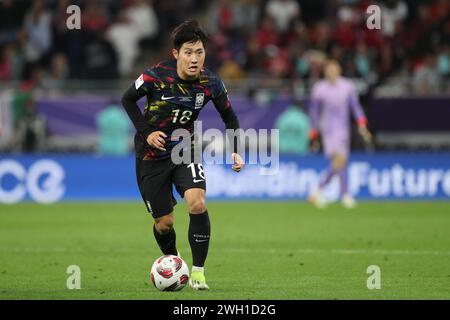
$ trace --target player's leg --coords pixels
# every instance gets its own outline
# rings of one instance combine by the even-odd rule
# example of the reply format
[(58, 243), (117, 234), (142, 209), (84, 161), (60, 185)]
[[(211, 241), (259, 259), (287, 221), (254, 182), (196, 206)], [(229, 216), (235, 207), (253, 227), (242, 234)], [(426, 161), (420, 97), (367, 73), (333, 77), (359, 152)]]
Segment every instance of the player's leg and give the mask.
[(333, 161), (331, 159), (331, 163), (327, 169), (324, 176), (323, 177), (320, 181), (318, 186), (316, 190), (309, 195), (308, 201), (317, 207), (321, 209), (326, 207), (327, 203), (325, 198), (323, 195), (323, 191), (330, 181), (335, 174), (335, 171), (332, 164)]
[(191, 246), (193, 262), (193, 271), (197, 270), (202, 271), (208, 254), (210, 235), (210, 222), (208, 212), (205, 203), (205, 190), (197, 188), (189, 189), (184, 193), (185, 199), (188, 207), (190, 219), (188, 234), (190, 246)]
[(188, 207), (190, 219), (188, 232), (188, 236), (192, 254), (193, 263), (190, 281), (190, 285), (193, 289), (200, 290), (204, 290), (209, 289), (204, 276), (204, 267), (208, 252), (210, 236), (210, 222), (208, 213), (205, 202), (205, 193), (206, 187), (205, 178), (202, 165), (192, 163), (187, 165), (185, 164), (178, 165), (173, 175), (173, 179), (178, 192), (184, 197)]
[(340, 188), (341, 196), (346, 193), (347, 189), (347, 181), (345, 171), (346, 167), (347, 157), (344, 153), (339, 153), (334, 156), (332, 160), (332, 165), (334, 172), (336, 172), (340, 180)]
[(204, 267), (208, 252), (209, 247), (210, 233), (211, 230), (209, 217), (205, 202), (205, 190), (197, 188), (193, 188), (185, 191), (184, 195), (189, 211), (190, 220), (188, 233), (189, 241), (192, 253), (193, 264), (190, 285), (192, 288), (201, 290), (208, 289), (204, 275)]
[(323, 191), (328, 184), (336, 173), (335, 169), (333, 166), (333, 160), (336, 153), (336, 148), (338, 144), (336, 140), (336, 136), (327, 132), (323, 132), (322, 137), (322, 144), (326, 158), (330, 161), (330, 164), (326, 170), (324, 175), (321, 179), (317, 188), (308, 196), (308, 201), (314, 205), (318, 208), (325, 208), (327, 204), (325, 197), (323, 195)]
[(319, 184), (316, 190), (309, 195), (308, 201), (320, 209), (325, 208), (327, 204), (326, 200), (323, 194), (323, 191), (328, 184), (336, 173), (336, 169), (334, 165), (335, 154), (328, 154), (327, 156), (328, 160), (329, 158), (330, 164), (326, 170), (325, 174), (319, 182)]
[(174, 227), (173, 207), (176, 203), (173, 197), (172, 190), (172, 186), (170, 178), (170, 167), (168, 163), (164, 162), (159, 162), (138, 160), (136, 164), (137, 179), (140, 192), (147, 209), (154, 219), (153, 232), (156, 241), (163, 254), (168, 255), (168, 254), (177, 255), (178, 253), (176, 246), (176, 235)]
[(349, 150), (349, 139), (348, 132), (344, 131), (338, 131), (322, 136), (325, 155), (330, 159), (330, 164), (322, 180), (320, 181), (318, 189), (313, 192), (308, 200), (319, 208), (325, 207), (326, 203), (323, 193), (324, 189), (335, 175), (339, 176), (341, 187), (341, 199), (344, 206), (351, 207), (354, 205), (354, 200), (348, 193), (346, 170), (346, 166)]
[(159, 247), (164, 255), (179, 255), (176, 246), (176, 235), (175, 230), (173, 226), (173, 213), (170, 213), (154, 219), (155, 222), (153, 228), (153, 233)]
[(330, 162), (330, 164), (325, 173), (325, 174), (319, 184), (319, 190), (321, 191), (328, 185), (332, 178), (336, 173), (337, 172), (334, 164), (335, 162), (335, 156), (332, 156)]
[(349, 194), (348, 189), (348, 182), (346, 169), (347, 165), (347, 161), (348, 157), (346, 153), (338, 153), (333, 160), (333, 166), (339, 178), (340, 182), (340, 192), (341, 202), (344, 207), (349, 208), (355, 208), (356, 202), (353, 197)]

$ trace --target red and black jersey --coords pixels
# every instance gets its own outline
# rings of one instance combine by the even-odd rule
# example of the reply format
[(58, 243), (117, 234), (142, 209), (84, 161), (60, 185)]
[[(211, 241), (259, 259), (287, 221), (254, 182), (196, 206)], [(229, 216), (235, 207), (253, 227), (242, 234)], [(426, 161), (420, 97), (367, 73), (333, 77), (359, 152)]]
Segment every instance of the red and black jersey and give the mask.
[[(206, 68), (202, 69), (198, 79), (189, 81), (181, 79), (176, 72), (176, 60), (160, 62), (144, 72), (139, 77), (123, 96), (122, 101), (126, 110), (137, 130), (135, 138), (136, 155), (146, 160), (155, 160), (169, 158), (172, 147), (181, 141), (173, 141), (171, 135), (174, 130), (181, 128), (193, 133), (194, 123), (203, 107), (211, 100), (222, 117), (227, 129), (239, 129), (239, 123), (233, 110), (225, 87), (220, 78)], [(162, 131), (167, 135), (165, 147), (166, 151), (161, 151), (148, 145), (146, 139), (150, 133), (156, 131)], [(145, 95), (147, 100), (143, 116), (136, 104), (136, 101)]]

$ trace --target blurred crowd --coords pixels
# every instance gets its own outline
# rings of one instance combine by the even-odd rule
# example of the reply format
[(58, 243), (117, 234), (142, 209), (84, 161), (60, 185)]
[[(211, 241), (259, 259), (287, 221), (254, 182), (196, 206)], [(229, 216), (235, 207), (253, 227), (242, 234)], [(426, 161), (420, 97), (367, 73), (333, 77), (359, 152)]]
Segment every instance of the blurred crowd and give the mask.
[[(219, 73), (228, 85), (241, 84), (240, 80), (252, 79), (246, 82), (259, 90), (246, 87), (246, 94), (256, 91), (256, 101), (269, 101), (273, 91), (286, 87), (289, 95), (307, 97), (312, 84), (321, 76), (321, 65), (326, 58), (333, 58), (341, 62), (344, 76), (351, 77), (368, 88), (385, 89), (400, 96), (417, 95), (443, 95), (450, 93), (450, 0), (176, 0), (0, 0), (0, 83), (3, 88), (15, 88), (11, 98), (4, 90), (0, 90), (0, 132), (7, 141), (8, 117), (13, 138), (8, 144), (26, 151), (38, 149), (47, 134), (45, 120), (37, 111), (33, 89), (72, 90), (75, 82), (90, 90), (103, 84), (109, 90), (120, 91), (119, 80), (127, 84), (153, 63), (169, 58), (172, 46), (170, 36), (172, 29), (186, 19), (198, 19), (210, 36), (206, 65)], [(81, 10), (81, 28), (72, 30), (67, 27), (67, 20), (73, 12), (66, 12), (69, 5), (77, 5)], [(381, 29), (369, 29), (366, 23), (373, 13), (367, 13), (367, 8), (375, 3), (380, 9)], [(6, 104), (1, 101), (11, 101), (11, 114), (6, 116)]]
[[(390, 0), (379, 1), (355, 0), (271, 0), (267, 1), (255, 0), (241, 0), (235, 1), (221, 0), (214, 3), (208, 15), (208, 29), (213, 31), (212, 43), (216, 53), (214, 62), (227, 77), (244, 77), (250, 75), (267, 75), (271, 77), (315, 80), (320, 77), (322, 60), (329, 56), (341, 62), (345, 76), (366, 79), (374, 84), (380, 78), (402, 74), (413, 77), (413, 84), (417, 93), (431, 94), (439, 92), (443, 84), (442, 80), (449, 76), (450, 10), (450, 0), (422, 1)], [(381, 15), (381, 30), (371, 30), (365, 25), (369, 16), (366, 11), (371, 4), (379, 5)]]
[[(0, 4), (0, 81), (37, 79), (50, 86), (56, 86), (63, 79), (105, 79), (132, 78), (149, 64), (168, 57), (170, 50), (170, 30), (184, 20), (195, 18), (200, 20), (211, 36), (208, 64), (225, 78), (231, 79), (258, 76), (264, 77), (313, 80), (319, 77), (321, 62), (328, 56), (341, 61), (345, 75), (373, 82), (386, 76), (409, 75), (418, 93), (436, 93), (441, 89), (443, 80), (449, 76), (450, 43), (449, 0), (382, 0), (378, 1), (360, 0), (186, 0), (174, 1), (152, 0), (100, 0), (96, 1), (42, 0), (2, 0)], [(67, 7), (75, 3), (81, 7), (81, 30), (69, 30), (66, 25)], [(381, 30), (371, 30), (366, 27), (368, 5), (377, 4), (381, 10)]]
[[(72, 1), (65, 0), (2, 0), (0, 4), (0, 81), (28, 79), (36, 76), (45, 82), (55, 82), (66, 79), (113, 79), (130, 76), (139, 60), (148, 50), (159, 55), (162, 51), (162, 45), (174, 27), (196, 11), (198, 5), (204, 6), (206, 1), (191, 0), (171, 1), (125, 0)], [(67, 9), (72, 3), (81, 7), (81, 30), (67, 28), (67, 20), (73, 12), (67, 13)]]

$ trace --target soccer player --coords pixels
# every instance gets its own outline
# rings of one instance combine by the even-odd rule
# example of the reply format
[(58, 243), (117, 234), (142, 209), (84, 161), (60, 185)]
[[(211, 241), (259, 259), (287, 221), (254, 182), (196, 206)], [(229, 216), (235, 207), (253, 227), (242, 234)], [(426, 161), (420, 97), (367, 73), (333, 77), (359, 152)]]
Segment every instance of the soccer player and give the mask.
[[(210, 236), (210, 222), (205, 202), (206, 182), (202, 164), (193, 161), (187, 164), (175, 164), (171, 158), (171, 150), (181, 141), (171, 137), (174, 130), (181, 128), (193, 132), (194, 122), (207, 102), (212, 100), (227, 129), (239, 129), (239, 122), (232, 108), (223, 82), (213, 73), (204, 67), (206, 53), (205, 48), (207, 37), (196, 21), (186, 21), (174, 29), (172, 34), (173, 46), (172, 52), (174, 59), (159, 63), (144, 71), (122, 96), (122, 103), (137, 131), (135, 138), (137, 183), (148, 212), (154, 217), (154, 236), (163, 254), (177, 255), (173, 210), (176, 202), (172, 192), (173, 185), (187, 203), (190, 219), (188, 234), (193, 263), (189, 286), (196, 290), (205, 290), (209, 289), (204, 276), (204, 265), (208, 252)], [(232, 169), (238, 173), (244, 166), (243, 160), (236, 150), (239, 142), (235, 140), (234, 151), (231, 156), (233, 161)], [(143, 115), (137, 104), (138, 100), (146, 95), (147, 102)]]
[(342, 205), (347, 208), (353, 208), (356, 204), (355, 200), (348, 191), (346, 171), (346, 165), (350, 147), (350, 112), (352, 113), (357, 122), (359, 131), (366, 143), (370, 143), (372, 138), (370, 133), (367, 128), (367, 120), (358, 99), (356, 91), (351, 81), (341, 76), (341, 68), (338, 62), (334, 60), (329, 60), (324, 65), (324, 75), (325, 79), (321, 80), (313, 86), (310, 109), (311, 122), (310, 137), (313, 146), (318, 144), (319, 130), (319, 121), (321, 125), (320, 131), (325, 154), (331, 163), (325, 174), (324, 178), (320, 181), (318, 189), (310, 195), (308, 200), (319, 208), (325, 207), (326, 202), (322, 194), (323, 190), (335, 174), (340, 178), (340, 195)]

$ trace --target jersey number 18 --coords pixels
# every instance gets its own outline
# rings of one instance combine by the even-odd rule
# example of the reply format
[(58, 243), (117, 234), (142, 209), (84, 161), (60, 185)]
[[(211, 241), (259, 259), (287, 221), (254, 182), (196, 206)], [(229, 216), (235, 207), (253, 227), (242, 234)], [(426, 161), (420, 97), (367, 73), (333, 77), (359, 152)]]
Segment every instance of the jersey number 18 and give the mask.
[(183, 111), (180, 118), (178, 118), (180, 113), (180, 109), (175, 109), (171, 111), (173, 114), (172, 123), (177, 123), (178, 119), (179, 121), (179, 123), (184, 124), (190, 120), (191, 119), (192, 111), (188, 110)]

